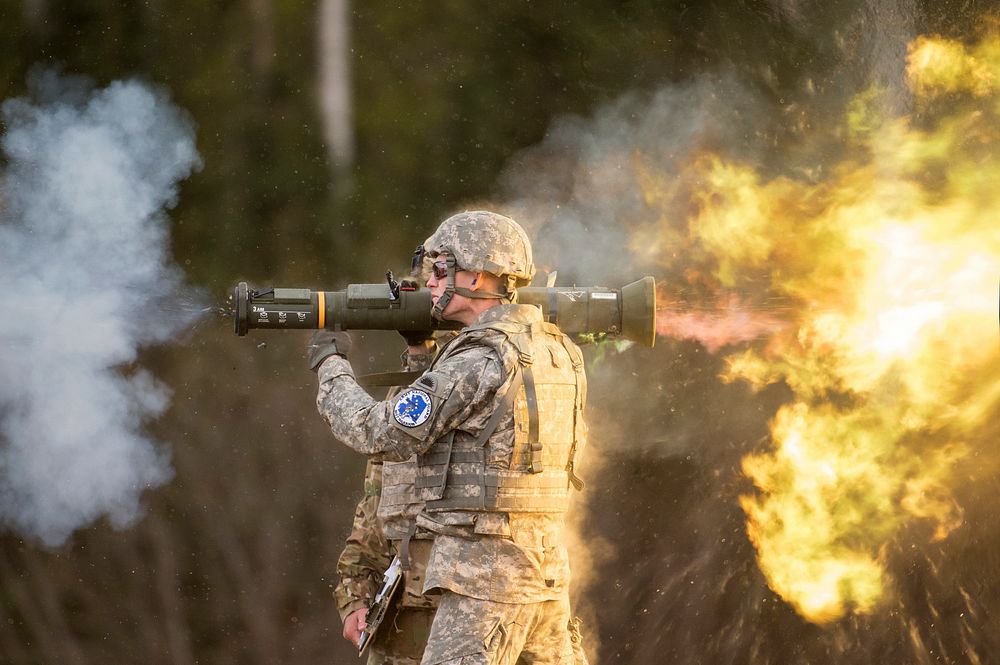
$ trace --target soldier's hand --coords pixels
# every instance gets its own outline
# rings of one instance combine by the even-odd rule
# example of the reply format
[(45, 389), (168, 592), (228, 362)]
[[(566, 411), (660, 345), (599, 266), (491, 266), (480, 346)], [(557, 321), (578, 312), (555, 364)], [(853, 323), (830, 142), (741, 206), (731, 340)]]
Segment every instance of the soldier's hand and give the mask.
[(340, 331), (318, 330), (312, 337), (308, 346), (308, 365), (311, 370), (316, 371), (326, 358), (332, 355), (339, 355), (346, 358), (352, 343), (351, 338), (347, 332)]
[(348, 615), (344, 620), (343, 637), (357, 647), (360, 642), (361, 632), (367, 627), (366, 620), (368, 608), (361, 608)]

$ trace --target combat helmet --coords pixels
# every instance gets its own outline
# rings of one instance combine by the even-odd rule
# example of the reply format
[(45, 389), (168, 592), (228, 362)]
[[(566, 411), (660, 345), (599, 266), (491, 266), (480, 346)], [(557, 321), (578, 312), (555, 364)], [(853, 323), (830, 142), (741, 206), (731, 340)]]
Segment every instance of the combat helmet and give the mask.
[[(455, 292), (470, 298), (499, 298), (508, 302), (516, 302), (516, 288), (530, 283), (535, 273), (530, 242), (527, 235), (520, 225), (511, 218), (490, 211), (467, 211), (448, 217), (417, 251), (419, 255), (433, 258), (444, 253), (448, 267), (446, 290), (431, 312), (439, 320)], [(505, 279), (503, 293), (495, 293), (456, 288), (454, 274), (456, 270), (491, 273)]]

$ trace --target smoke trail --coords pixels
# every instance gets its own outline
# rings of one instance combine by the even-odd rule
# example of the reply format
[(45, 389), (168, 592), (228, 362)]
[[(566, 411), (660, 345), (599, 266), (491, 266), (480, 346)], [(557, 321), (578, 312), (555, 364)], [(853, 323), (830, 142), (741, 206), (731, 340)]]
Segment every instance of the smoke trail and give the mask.
[(86, 80), (35, 70), (29, 77), (29, 97), (6, 100), (0, 108), (6, 129), (1, 144), (5, 159), (0, 186), (0, 276), (6, 295), (0, 328), (0, 516), (0, 523), (53, 547), (65, 541), (73, 531), (105, 515), (119, 528), (138, 518), (141, 491), (165, 483), (172, 475), (167, 454), (143, 433), (143, 423), (165, 411), (170, 391), (144, 370), (132, 366), (141, 347), (164, 342), (193, 319), (191, 314), (174, 311), (170, 317), (159, 316), (160, 304), (183, 283), (179, 270), (170, 263), (165, 209), (175, 205), (178, 182), (200, 166), (191, 121), (160, 92), (136, 81), (117, 82), (93, 92)]

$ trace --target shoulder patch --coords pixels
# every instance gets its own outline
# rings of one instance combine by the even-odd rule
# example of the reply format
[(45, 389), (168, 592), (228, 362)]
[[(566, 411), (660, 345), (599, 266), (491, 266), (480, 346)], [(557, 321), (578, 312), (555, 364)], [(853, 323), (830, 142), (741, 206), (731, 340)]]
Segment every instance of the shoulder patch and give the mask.
[(393, 416), (400, 425), (411, 428), (416, 427), (426, 422), (432, 413), (433, 407), (430, 395), (425, 391), (414, 388), (409, 388), (399, 395), (393, 408)]
[(437, 387), (437, 382), (432, 374), (424, 374), (416, 383), (425, 387), (431, 391), (435, 391)]

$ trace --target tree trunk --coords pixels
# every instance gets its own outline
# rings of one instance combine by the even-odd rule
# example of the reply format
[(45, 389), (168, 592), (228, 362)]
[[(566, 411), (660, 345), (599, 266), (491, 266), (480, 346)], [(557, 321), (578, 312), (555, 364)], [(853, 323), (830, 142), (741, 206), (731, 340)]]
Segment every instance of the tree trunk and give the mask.
[(334, 184), (341, 193), (350, 188), (350, 174), (354, 158), (354, 145), (352, 111), (352, 98), (349, 33), (350, 12), (349, 0), (321, 0), (319, 27), (319, 72), (320, 100), (324, 138), (333, 170)]

